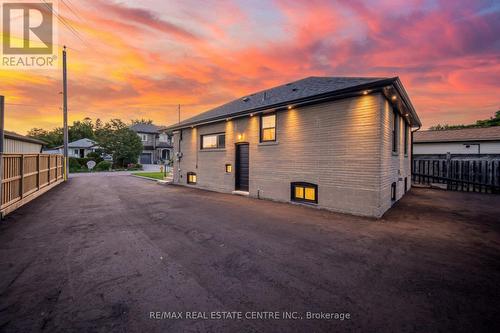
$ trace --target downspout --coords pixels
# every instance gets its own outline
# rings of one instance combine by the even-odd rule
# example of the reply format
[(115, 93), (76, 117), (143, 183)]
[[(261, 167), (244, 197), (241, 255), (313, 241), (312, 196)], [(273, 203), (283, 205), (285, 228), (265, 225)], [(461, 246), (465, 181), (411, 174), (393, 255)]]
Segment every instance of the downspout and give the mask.
[(411, 131), (411, 147), (410, 151), (411, 157), (411, 176), (413, 179), (414, 167), (414, 160), (413, 153), (414, 137), (414, 133), (421, 129), (421, 125), (419, 125), (417, 129)]
[[(183, 131), (181, 128), (178, 133), (179, 133), (178, 145), (178, 149), (177, 153), (175, 153), (177, 160), (177, 168), (176, 172), (177, 176), (177, 183), (180, 183), (181, 173), (181, 165), (182, 153), (181, 144), (183, 135)], [(175, 183), (175, 178), (174, 181)]]

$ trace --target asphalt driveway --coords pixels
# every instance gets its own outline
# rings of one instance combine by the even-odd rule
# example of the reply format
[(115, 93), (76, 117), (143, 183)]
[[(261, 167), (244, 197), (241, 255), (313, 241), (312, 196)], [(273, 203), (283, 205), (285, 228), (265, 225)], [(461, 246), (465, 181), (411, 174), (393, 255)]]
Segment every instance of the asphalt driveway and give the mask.
[[(160, 186), (153, 182), (124, 175), (76, 177), (15, 212), (0, 227), (0, 331), (93, 332), (266, 332), (370, 331), (375, 332), (499, 332), (500, 304), (500, 196), (457, 193), (414, 189), (380, 221), (344, 215), (303, 207), (173, 186)], [(288, 312), (298, 315), (295, 320), (246, 318), (240, 319), (186, 319), (186, 311), (202, 315), (217, 311), (231, 311), (243, 313)], [(306, 319), (306, 312), (349, 313), (350, 319)], [(182, 319), (166, 319), (163, 313), (180, 312)]]

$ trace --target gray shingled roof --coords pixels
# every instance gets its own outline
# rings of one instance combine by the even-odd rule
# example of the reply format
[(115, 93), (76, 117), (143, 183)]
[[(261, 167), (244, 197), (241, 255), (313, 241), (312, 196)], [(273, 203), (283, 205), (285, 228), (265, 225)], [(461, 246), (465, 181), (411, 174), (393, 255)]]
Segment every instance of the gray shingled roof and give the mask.
[(90, 148), (96, 145), (97, 144), (96, 142), (92, 140), (87, 138), (82, 138), (84, 139), (81, 139), (68, 143), (68, 147), (71, 148)]
[(134, 131), (138, 133), (149, 133), (154, 134), (158, 133), (161, 126), (157, 126), (153, 124), (138, 123), (133, 125), (130, 128)]
[(298, 100), (328, 93), (340, 91), (377, 82), (381, 81), (395, 80), (395, 78), (355, 77), (308, 77), (300, 80), (282, 85), (245, 96), (185, 120), (177, 124), (170, 126), (169, 129), (179, 128), (184, 126), (212, 120), (229, 116), (263, 107), (270, 107), (282, 103), (292, 102)]
[(439, 142), (475, 141), (500, 141), (500, 126), (494, 126), (496, 127), (475, 128), (471, 128), (451, 130), (423, 131), (418, 131), (414, 133), (414, 143)]

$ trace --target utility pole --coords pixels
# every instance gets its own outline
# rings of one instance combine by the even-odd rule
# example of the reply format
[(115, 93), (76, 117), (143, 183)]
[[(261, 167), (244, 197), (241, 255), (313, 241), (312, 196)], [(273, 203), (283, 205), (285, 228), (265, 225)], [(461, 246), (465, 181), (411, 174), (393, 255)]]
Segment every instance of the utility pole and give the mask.
[[(3, 201), (3, 193), (2, 189), (3, 177), (3, 163), (4, 141), (4, 96), (0, 96), (0, 205)], [(0, 216), (0, 219), (3, 219), (3, 216)]]
[(68, 130), (67, 97), (67, 69), (66, 50), (66, 46), (64, 46), (63, 51), (63, 111), (64, 145), (64, 179), (67, 180), (68, 178), (69, 167), (68, 150)]

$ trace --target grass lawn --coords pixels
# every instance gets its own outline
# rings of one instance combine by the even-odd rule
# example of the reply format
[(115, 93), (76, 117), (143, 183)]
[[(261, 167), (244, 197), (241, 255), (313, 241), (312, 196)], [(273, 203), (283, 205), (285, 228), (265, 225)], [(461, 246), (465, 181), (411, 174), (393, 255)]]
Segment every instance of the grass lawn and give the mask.
[(131, 174), (136, 175), (149, 178), (161, 180), (163, 179), (163, 173), (161, 172), (137, 172)]

